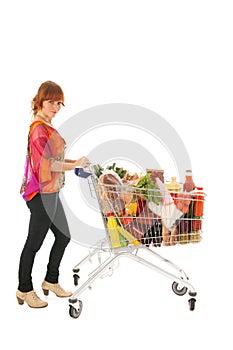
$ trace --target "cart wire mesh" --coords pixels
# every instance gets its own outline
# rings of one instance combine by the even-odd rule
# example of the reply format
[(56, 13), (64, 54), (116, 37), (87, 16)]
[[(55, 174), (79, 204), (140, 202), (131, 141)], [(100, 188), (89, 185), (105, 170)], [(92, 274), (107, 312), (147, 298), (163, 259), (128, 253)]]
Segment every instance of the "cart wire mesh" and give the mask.
[(170, 246), (180, 244), (197, 243), (201, 241), (202, 237), (202, 230), (203, 214), (200, 209), (204, 206), (205, 194), (197, 195), (196, 190), (191, 193), (183, 192), (169, 192), (170, 200), (163, 205), (163, 199), (168, 197), (168, 191), (163, 191), (152, 188), (137, 188), (132, 186), (122, 185), (100, 184), (95, 177), (89, 178), (89, 185), (92, 195), (98, 200), (101, 214), (109, 243), (111, 249), (125, 248), (132, 245), (136, 247), (142, 245), (159, 247), (162, 246)]

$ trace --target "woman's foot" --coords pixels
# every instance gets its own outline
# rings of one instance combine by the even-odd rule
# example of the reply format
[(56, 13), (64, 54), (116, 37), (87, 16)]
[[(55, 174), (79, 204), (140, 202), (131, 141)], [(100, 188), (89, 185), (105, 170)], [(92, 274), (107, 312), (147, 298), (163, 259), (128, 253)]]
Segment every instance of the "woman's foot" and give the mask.
[(39, 298), (34, 290), (27, 292), (22, 292), (18, 290), (16, 292), (16, 296), (19, 304), (22, 305), (23, 305), (25, 301), (27, 303), (29, 307), (34, 308), (42, 308), (47, 306), (49, 304)]
[(46, 281), (45, 280), (42, 284), (42, 288), (45, 296), (46, 294), (46, 297), (49, 293), (49, 291), (51, 291), (55, 293), (57, 297), (68, 297), (72, 295), (73, 293), (69, 291), (65, 291), (60, 285), (59, 283), (50, 283)]

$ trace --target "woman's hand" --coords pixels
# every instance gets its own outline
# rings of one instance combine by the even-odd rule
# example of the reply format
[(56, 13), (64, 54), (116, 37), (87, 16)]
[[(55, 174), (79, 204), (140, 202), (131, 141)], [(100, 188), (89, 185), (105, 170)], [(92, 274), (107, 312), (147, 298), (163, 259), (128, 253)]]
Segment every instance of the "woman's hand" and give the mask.
[(91, 163), (87, 157), (84, 156), (78, 159), (73, 163), (75, 163), (75, 167), (79, 166), (80, 167), (85, 168), (89, 167)]

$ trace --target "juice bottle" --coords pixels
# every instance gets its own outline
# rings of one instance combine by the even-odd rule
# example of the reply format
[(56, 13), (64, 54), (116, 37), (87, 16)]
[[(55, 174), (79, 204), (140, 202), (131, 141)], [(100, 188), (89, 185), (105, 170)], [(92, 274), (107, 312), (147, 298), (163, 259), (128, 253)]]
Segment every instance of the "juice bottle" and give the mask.
[(184, 218), (180, 220), (178, 228), (179, 236), (179, 243), (181, 244), (185, 244), (189, 243), (189, 239), (190, 225), (190, 220), (186, 218)]
[(203, 216), (204, 206), (204, 195), (203, 188), (201, 187), (197, 187), (197, 191), (194, 196), (194, 208), (193, 210), (194, 216), (201, 217)]
[(195, 189), (195, 185), (192, 177), (192, 171), (190, 170), (186, 170), (185, 177), (185, 181), (183, 185), (183, 190), (186, 192), (190, 192), (194, 190)]

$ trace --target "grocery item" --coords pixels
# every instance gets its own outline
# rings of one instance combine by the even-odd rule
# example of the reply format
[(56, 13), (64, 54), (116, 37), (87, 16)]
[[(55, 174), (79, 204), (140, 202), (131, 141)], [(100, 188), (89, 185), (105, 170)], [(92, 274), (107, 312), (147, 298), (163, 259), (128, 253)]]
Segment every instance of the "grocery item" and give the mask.
[(152, 242), (155, 247), (160, 247), (162, 243), (162, 224), (161, 219), (157, 218), (154, 223), (154, 225), (149, 228), (150, 232), (151, 232)]
[(140, 214), (140, 213), (146, 205), (147, 204), (147, 200), (146, 199), (142, 199), (140, 196), (137, 201), (137, 210), (136, 215), (139, 216)]
[(161, 200), (161, 193), (158, 188), (157, 183), (151, 179), (151, 174), (148, 173), (139, 180), (136, 187), (142, 189), (141, 194), (148, 198), (149, 197), (151, 201), (155, 202), (157, 205)]
[(132, 202), (128, 204), (126, 202), (125, 207), (126, 213), (129, 215), (136, 216), (137, 210), (137, 202)]
[(141, 204), (137, 208), (137, 216), (133, 217), (133, 221), (129, 222), (124, 221), (124, 228), (140, 241), (143, 244), (149, 245), (152, 241), (156, 244), (161, 244), (161, 240), (158, 238), (162, 236), (161, 231), (161, 227), (157, 215), (150, 210), (146, 203), (139, 200)]
[(159, 206), (152, 202), (149, 202), (148, 206), (150, 210), (161, 217), (162, 223), (168, 230), (173, 227), (177, 219), (181, 217), (183, 214), (183, 212), (177, 208), (171, 195), (159, 178), (156, 178), (156, 182), (162, 194), (162, 201)]
[(167, 226), (162, 225), (162, 232), (163, 242), (164, 246), (169, 246), (170, 244), (170, 231), (165, 227)]
[(108, 214), (107, 225), (109, 234), (112, 248), (117, 248), (121, 247), (121, 241), (119, 233), (117, 228), (118, 226), (116, 218), (114, 217), (112, 213), (110, 213)]
[(179, 238), (178, 230), (177, 226), (175, 226), (171, 229), (170, 240), (170, 245), (174, 245), (178, 242)]
[(143, 207), (140, 211), (137, 211), (137, 223), (148, 225), (153, 225), (154, 221), (155, 218), (156, 220), (156, 215), (150, 210), (146, 202), (145, 203)]
[(191, 230), (191, 221), (188, 217), (187, 219), (187, 215), (184, 215), (178, 222), (177, 227), (179, 234), (179, 243), (181, 244), (185, 244), (189, 242), (189, 233)]
[(147, 232), (148, 228), (145, 224), (139, 224), (136, 217), (132, 222), (127, 224), (124, 228), (129, 232), (137, 239), (142, 242), (145, 234)]
[(183, 185), (183, 190), (186, 192), (190, 192), (194, 190), (195, 188), (195, 186), (192, 175), (192, 171), (190, 170), (186, 170), (185, 177), (185, 181)]
[(100, 198), (102, 202), (102, 206), (104, 209), (103, 211), (105, 215), (109, 212), (113, 212), (115, 211), (119, 213), (120, 212), (124, 210), (125, 204), (123, 200), (121, 198), (119, 194), (119, 188), (121, 188), (122, 184), (122, 182), (118, 174), (111, 170), (106, 170), (100, 175), (99, 180), (99, 182), (101, 186), (98, 187)]
[(171, 182), (167, 184), (166, 185), (167, 190), (171, 192), (179, 192), (180, 188), (180, 184), (176, 181), (176, 177), (171, 177)]
[(104, 170), (100, 176), (99, 179), (99, 183), (107, 185), (113, 185), (117, 186), (118, 185), (122, 185), (122, 181), (118, 174), (112, 170)]
[(200, 231), (191, 231), (189, 235), (190, 242), (195, 243), (199, 243), (201, 240), (201, 235)]
[(130, 216), (125, 216), (125, 215), (124, 213), (122, 217), (119, 217), (120, 222), (124, 225), (123, 226), (127, 225), (133, 221), (134, 219), (134, 217)]
[(191, 230), (196, 231), (198, 231), (202, 229), (202, 219), (199, 217), (193, 217), (191, 221)]
[(129, 171), (127, 171), (122, 179), (122, 182), (128, 185), (129, 186), (137, 186), (137, 184), (143, 176), (142, 174), (137, 174), (135, 171), (132, 175)]
[(116, 167), (116, 163), (112, 163), (114, 164), (107, 166), (107, 167), (108, 170), (112, 170), (116, 172), (119, 176), (121, 178), (123, 178), (125, 175), (127, 171), (128, 170), (123, 169), (123, 167)]
[(177, 225), (178, 228), (180, 233), (185, 232), (189, 233), (191, 230), (191, 221), (193, 221), (189, 219), (185, 216), (184, 216), (178, 220)]
[(146, 173), (150, 174), (151, 176), (152, 181), (154, 181), (155, 183), (157, 176), (164, 184), (164, 170), (158, 169), (146, 169)]
[(125, 203), (126, 206), (128, 202), (129, 205), (133, 200), (134, 194), (129, 191), (122, 189), (121, 191), (120, 189), (119, 196)]
[(97, 177), (98, 179), (102, 173), (103, 173), (104, 169), (101, 165), (97, 164), (95, 165), (93, 165), (93, 169), (95, 174)]
[(124, 229), (120, 226), (117, 227), (119, 233), (130, 243), (136, 246), (141, 244), (140, 243), (137, 239), (136, 241), (135, 235), (134, 237), (131, 233)]
[[(131, 244), (137, 246), (141, 244), (148, 246), (153, 245), (157, 247), (162, 245), (167, 246), (171, 246), (177, 244), (195, 243), (201, 240), (202, 219), (204, 206), (204, 193), (202, 187), (196, 187), (196, 192), (191, 170), (186, 170), (186, 180), (182, 188), (175, 177), (171, 177), (171, 182), (165, 184), (162, 180), (163, 170), (159, 171), (152, 169), (147, 169), (147, 174), (143, 176), (135, 174), (131, 175), (128, 171), (124, 172), (124, 169), (117, 168), (115, 162), (110, 169), (100, 169), (101, 173), (97, 181), (99, 185), (97, 189), (100, 194), (102, 212), (105, 217), (109, 214), (107, 220), (107, 226), (112, 248), (119, 248)], [(119, 174), (115, 171), (118, 170)]]
[(180, 232), (179, 239), (179, 243), (181, 244), (185, 244), (189, 243), (189, 234), (186, 232)]
[(204, 206), (204, 195), (203, 188), (201, 187), (197, 187), (197, 191), (194, 195), (194, 205), (193, 212), (194, 216), (201, 217), (203, 216)]
[(124, 247), (128, 246), (128, 241), (123, 237), (125, 236), (122, 236), (120, 232), (119, 233), (119, 229), (118, 231), (120, 238), (121, 247)]
[(188, 193), (180, 193), (174, 198), (174, 202), (178, 210), (185, 214), (189, 212), (190, 208), (190, 204), (192, 201), (192, 196)]
[(156, 179), (156, 183), (162, 195), (162, 204), (165, 206), (172, 204), (174, 202), (172, 197), (171, 195), (162, 181), (157, 177)]

